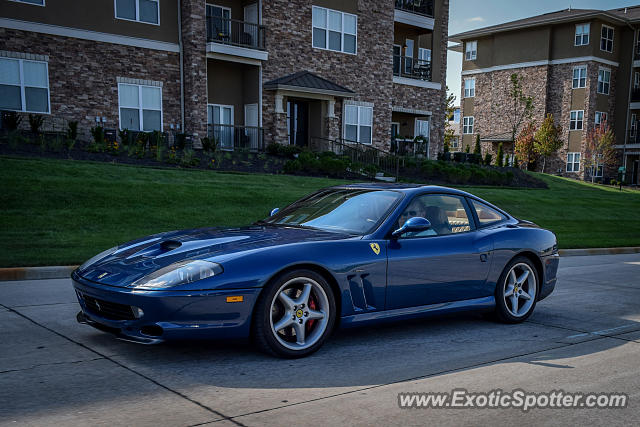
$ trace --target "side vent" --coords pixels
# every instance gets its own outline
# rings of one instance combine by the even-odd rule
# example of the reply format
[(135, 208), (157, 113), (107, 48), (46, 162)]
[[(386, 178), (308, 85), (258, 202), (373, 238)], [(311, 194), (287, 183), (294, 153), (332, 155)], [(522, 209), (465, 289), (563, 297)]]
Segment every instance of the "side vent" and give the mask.
[(374, 310), (376, 306), (373, 293), (372, 285), (367, 278), (370, 274), (366, 273), (367, 274), (355, 275), (351, 275), (347, 276), (353, 307), (356, 312), (361, 311)]

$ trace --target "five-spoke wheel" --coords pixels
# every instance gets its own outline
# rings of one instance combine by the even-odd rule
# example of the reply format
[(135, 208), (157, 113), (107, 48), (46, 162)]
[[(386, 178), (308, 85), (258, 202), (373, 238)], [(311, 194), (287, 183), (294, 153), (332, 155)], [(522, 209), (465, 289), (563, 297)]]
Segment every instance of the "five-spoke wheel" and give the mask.
[(503, 273), (496, 290), (496, 312), (501, 320), (510, 323), (515, 323), (523, 321), (531, 314), (536, 304), (538, 289), (538, 277), (536, 269), (528, 258), (524, 257), (517, 257), (508, 264)]
[(254, 322), (254, 336), (257, 343), (262, 349), (270, 353), (287, 357), (298, 357), (306, 355), (318, 349), (331, 331), (335, 318), (335, 303), (332, 291), (324, 278), (313, 271), (300, 270), (286, 274), (271, 283), (262, 295), (256, 309), (256, 314)]

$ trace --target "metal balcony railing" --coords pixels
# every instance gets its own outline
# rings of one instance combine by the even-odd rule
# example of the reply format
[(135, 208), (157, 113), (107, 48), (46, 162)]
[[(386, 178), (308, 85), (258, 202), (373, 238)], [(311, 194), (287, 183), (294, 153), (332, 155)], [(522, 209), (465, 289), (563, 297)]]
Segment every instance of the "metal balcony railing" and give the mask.
[(207, 42), (213, 42), (261, 50), (265, 50), (265, 27), (257, 24), (238, 20), (212, 16), (207, 16), (206, 20)]
[(250, 126), (222, 125), (218, 124), (208, 124), (208, 138), (215, 144), (217, 149), (224, 150), (232, 150), (241, 149), (260, 152), (264, 151), (264, 129), (260, 127)]
[(640, 43), (638, 43), (634, 45), (634, 60), (640, 60)]
[(396, 0), (395, 5), (395, 9), (401, 10), (422, 15), (430, 17), (433, 17), (433, 0)]
[(394, 76), (404, 77), (427, 81), (432, 81), (432, 65), (430, 61), (421, 60), (417, 59), (398, 55), (394, 55), (393, 60), (393, 72)]

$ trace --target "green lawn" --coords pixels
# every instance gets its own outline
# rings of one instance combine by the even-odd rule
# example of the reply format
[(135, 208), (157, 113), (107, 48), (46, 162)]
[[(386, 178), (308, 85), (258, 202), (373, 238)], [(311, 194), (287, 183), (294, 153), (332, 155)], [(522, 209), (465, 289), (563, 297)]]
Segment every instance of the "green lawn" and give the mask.
[[(5, 184), (0, 199), (0, 267), (39, 265), (68, 265), (80, 263), (103, 249), (142, 236), (161, 231), (202, 226), (247, 224), (266, 216), (271, 208), (284, 205), (316, 189), (342, 182), (337, 180), (271, 175), (220, 173), (198, 170), (158, 169), (89, 162), (12, 158), (0, 157), (0, 177)], [(465, 189), (502, 207), (516, 216), (529, 219), (556, 232), (562, 248), (621, 246), (640, 245), (640, 192), (623, 191), (547, 176), (539, 176), (549, 184), (550, 190), (503, 189), (482, 187)]]

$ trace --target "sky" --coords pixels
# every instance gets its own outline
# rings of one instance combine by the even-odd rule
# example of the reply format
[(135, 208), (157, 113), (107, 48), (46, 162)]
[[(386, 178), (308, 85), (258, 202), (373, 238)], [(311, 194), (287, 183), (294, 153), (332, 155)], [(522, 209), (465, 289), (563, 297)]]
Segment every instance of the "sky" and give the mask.
[[(640, 0), (629, 1), (615, 0), (537, 0), (533, 1), (513, 0), (450, 0), (449, 33), (451, 35), (479, 28), (564, 9), (569, 7), (577, 9), (611, 9), (640, 4)], [(447, 65), (447, 84), (449, 91), (456, 96), (456, 105), (459, 105), (461, 78), (462, 54), (449, 50)]]

